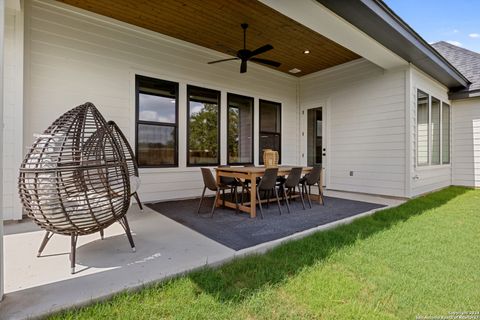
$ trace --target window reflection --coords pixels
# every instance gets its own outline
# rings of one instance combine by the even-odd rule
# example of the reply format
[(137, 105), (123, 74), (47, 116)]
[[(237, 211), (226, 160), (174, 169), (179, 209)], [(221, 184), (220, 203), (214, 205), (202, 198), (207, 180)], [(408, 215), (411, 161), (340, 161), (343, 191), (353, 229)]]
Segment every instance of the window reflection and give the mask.
[(176, 123), (176, 102), (175, 98), (169, 97), (164, 97), (146, 93), (139, 93), (139, 120), (148, 121), (167, 123)]
[(141, 76), (137, 76), (137, 114), (138, 112), (136, 141), (137, 151), (137, 162), (140, 167), (154, 167), (173, 166), (177, 165), (177, 99), (178, 85), (177, 83)]
[(228, 163), (231, 164), (246, 164), (253, 163), (253, 98), (232, 94), (228, 94)]
[(263, 165), (263, 149), (273, 149), (279, 153), (279, 164), (281, 161), (281, 104), (279, 103), (263, 100), (259, 100), (260, 116), (260, 128), (259, 151), (259, 163)]
[(219, 164), (219, 104), (220, 94), (218, 91), (190, 86), (188, 86), (187, 91), (189, 102), (188, 145), (188, 165), (212, 165)]

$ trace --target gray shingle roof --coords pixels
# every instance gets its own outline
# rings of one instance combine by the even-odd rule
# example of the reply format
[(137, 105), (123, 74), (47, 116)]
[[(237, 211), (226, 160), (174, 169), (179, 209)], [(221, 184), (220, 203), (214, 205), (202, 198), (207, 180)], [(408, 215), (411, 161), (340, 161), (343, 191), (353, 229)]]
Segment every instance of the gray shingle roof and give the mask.
[(451, 44), (443, 41), (441, 41), (436, 43), (432, 44), (433, 48), (435, 49), (444, 57), (458, 70), (472, 83), (467, 91), (480, 90), (480, 53), (474, 52)]

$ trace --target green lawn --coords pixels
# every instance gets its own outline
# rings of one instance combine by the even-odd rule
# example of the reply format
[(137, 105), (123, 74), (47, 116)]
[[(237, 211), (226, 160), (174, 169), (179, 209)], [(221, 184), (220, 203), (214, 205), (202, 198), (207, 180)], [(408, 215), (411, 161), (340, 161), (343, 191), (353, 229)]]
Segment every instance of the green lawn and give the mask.
[(206, 269), (133, 293), (121, 294), (109, 301), (54, 316), (53, 319), (148, 319), (159, 318), (182, 319), (371, 319), (413, 319), (417, 315), (444, 315), (456, 311), (480, 311), (480, 190), (453, 187), (410, 201), (399, 207), (381, 211), (372, 216), (360, 219), (351, 224), (282, 245), (266, 254), (237, 260), (216, 269)]

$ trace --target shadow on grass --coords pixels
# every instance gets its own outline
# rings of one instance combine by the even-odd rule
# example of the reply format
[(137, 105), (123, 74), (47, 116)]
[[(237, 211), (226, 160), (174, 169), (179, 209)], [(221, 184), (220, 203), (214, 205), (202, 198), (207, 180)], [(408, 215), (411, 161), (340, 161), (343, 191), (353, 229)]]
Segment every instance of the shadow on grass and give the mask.
[(238, 259), (218, 268), (207, 268), (193, 273), (188, 276), (193, 281), (203, 290), (221, 301), (241, 302), (266, 285), (274, 285), (281, 282), (298, 273), (303, 269), (327, 258), (333, 253), (346, 246), (350, 246), (358, 240), (367, 238), (379, 232), (389, 229), (398, 223), (406, 221), (410, 218), (424, 213), (429, 210), (440, 207), (456, 197), (467, 192), (472, 189), (457, 187), (452, 187), (409, 201), (397, 207), (380, 211), (371, 216), (361, 218), (350, 224), (326, 231), (317, 233), (300, 240), (289, 242), (274, 249), (263, 255), (256, 255)]

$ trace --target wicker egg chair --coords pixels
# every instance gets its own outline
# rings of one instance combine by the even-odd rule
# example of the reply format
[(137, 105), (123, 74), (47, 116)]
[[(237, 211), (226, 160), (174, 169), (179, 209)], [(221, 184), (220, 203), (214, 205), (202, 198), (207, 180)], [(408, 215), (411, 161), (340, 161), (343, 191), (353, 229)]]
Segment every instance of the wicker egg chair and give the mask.
[(43, 134), (38, 136), (26, 156), (20, 167), (19, 190), (21, 201), (28, 216), (34, 220), (36, 224), (47, 231), (39, 249), (39, 257), (53, 233), (71, 236), (71, 272), (75, 273), (75, 263), (76, 245), (78, 236), (101, 232), (117, 220), (123, 226), (133, 251), (135, 247), (126, 216), (130, 203), (130, 183), (127, 164), (119, 143), (110, 130), (104, 118), (92, 103), (85, 103), (65, 113), (52, 124)]
[(135, 197), (137, 203), (140, 209), (143, 211), (143, 206), (140, 200), (137, 192), (140, 185), (140, 181), (137, 161), (132, 149), (128, 141), (123, 133), (114, 121), (108, 121), (107, 125), (112, 133), (119, 143), (119, 145), (123, 153), (127, 164), (130, 181), (130, 188), (131, 196)]

